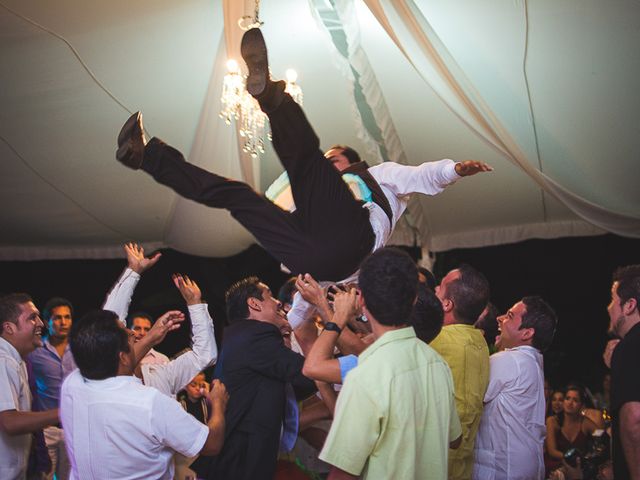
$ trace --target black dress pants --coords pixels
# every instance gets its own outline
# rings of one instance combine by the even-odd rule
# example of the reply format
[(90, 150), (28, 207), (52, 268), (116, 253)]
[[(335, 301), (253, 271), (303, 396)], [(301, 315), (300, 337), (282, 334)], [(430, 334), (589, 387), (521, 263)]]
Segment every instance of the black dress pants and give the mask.
[(290, 213), (283, 210), (242, 182), (225, 178), (188, 163), (180, 152), (154, 137), (146, 145), (142, 168), (158, 182), (171, 188), (181, 196), (211, 207), (227, 209), (235, 219), (251, 232), (266, 250), (295, 274), (309, 273), (319, 280), (339, 280), (347, 277), (357, 270), (361, 261), (371, 252), (375, 239), (369, 220), (369, 213), (353, 195), (339, 173), (323, 155), (319, 148), (319, 141), (300, 106), (286, 94), (283, 102), (268, 114), (272, 131), (273, 145), (289, 177), (296, 210)]

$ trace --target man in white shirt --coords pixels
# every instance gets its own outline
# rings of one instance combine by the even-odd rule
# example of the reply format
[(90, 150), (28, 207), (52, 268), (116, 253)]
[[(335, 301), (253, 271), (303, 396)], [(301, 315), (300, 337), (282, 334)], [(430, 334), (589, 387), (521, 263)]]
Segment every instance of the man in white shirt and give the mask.
[[(145, 385), (154, 387), (166, 395), (173, 398), (197, 374), (215, 362), (218, 354), (212, 318), (209, 314), (207, 304), (202, 301), (201, 292), (197, 284), (187, 277), (176, 275), (173, 280), (187, 304), (192, 324), (192, 349), (188, 351), (166, 364), (145, 363), (135, 372), (143, 381)], [(134, 243), (130, 243), (123, 246), (127, 256), (127, 267), (107, 296), (103, 309), (115, 312), (123, 324), (126, 317), (133, 293), (143, 273), (154, 265), (162, 256), (159, 252), (149, 258), (145, 257), (143, 248)], [(140, 342), (146, 335), (139, 338)]]
[[(122, 479), (173, 479), (173, 455), (175, 451), (189, 457), (199, 454), (213, 455), (220, 451), (224, 438), (224, 414), (228, 397), (223, 384), (215, 381), (209, 395), (212, 405), (212, 415), (207, 425), (202, 424), (182, 409), (178, 402), (163, 395), (155, 389), (144, 386), (132, 373), (137, 363), (133, 333), (122, 326), (114, 312), (101, 310), (90, 313), (72, 327), (70, 338), (71, 349), (79, 369), (67, 377), (61, 389), (61, 418), (67, 439), (67, 447), (72, 466), (71, 479), (117, 478)], [(165, 333), (172, 329), (173, 318), (164, 315), (159, 321)]]
[(490, 356), (490, 369), (489, 384), (484, 398), (485, 406), (476, 441), (473, 480), (540, 480), (544, 479), (543, 444), (546, 433), (545, 420), (544, 379), (542, 354), (552, 342), (557, 322), (555, 313), (539, 296), (525, 297), (498, 319), (501, 346), (506, 349)]
[(0, 298), (0, 478), (3, 480), (26, 479), (28, 457), (31, 444), (32, 433), (51, 425), (58, 424), (58, 408), (37, 412), (31, 412), (32, 399), (28, 382), (26, 365), (24, 360), (27, 355), (42, 345), (41, 333), (44, 326), (38, 310), (29, 296), (25, 294), (11, 294)]

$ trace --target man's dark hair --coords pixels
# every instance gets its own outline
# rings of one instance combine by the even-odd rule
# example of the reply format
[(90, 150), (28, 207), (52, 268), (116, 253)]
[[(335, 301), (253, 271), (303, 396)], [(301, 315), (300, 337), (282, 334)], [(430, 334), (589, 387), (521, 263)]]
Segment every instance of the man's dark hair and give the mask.
[(408, 323), (417, 293), (417, 267), (409, 255), (403, 251), (395, 248), (386, 247), (375, 252), (365, 259), (361, 265), (358, 282), (367, 308), (380, 324), (390, 326), (398, 326)]
[(72, 316), (74, 312), (73, 307), (70, 301), (64, 298), (60, 297), (53, 297), (46, 302), (43, 308), (41, 317), (46, 324), (48, 322), (52, 314), (53, 309), (62, 306), (68, 307)]
[(462, 264), (457, 269), (460, 273), (460, 278), (448, 284), (446, 288), (446, 295), (454, 302), (454, 313), (456, 320), (464, 324), (473, 325), (477, 320), (489, 301), (490, 293), (489, 284), (485, 276), (479, 271), (467, 264)]
[(10, 322), (16, 324), (20, 315), (21, 311), (20, 305), (33, 301), (29, 295), (24, 293), (12, 293), (0, 297), (0, 334), (3, 334), (4, 322)]
[(120, 352), (130, 352), (130, 347), (128, 341), (129, 334), (122, 326), (116, 313), (106, 310), (96, 310), (88, 313), (77, 322), (73, 322), (69, 337), (69, 343), (75, 361), (82, 375), (86, 378), (96, 380), (106, 379), (117, 375), (120, 360), (119, 356)]
[(478, 319), (474, 324), (475, 328), (481, 329), (488, 346), (495, 344), (495, 339), (498, 334), (498, 324), (497, 320), (498, 314), (498, 310), (493, 303), (489, 302), (484, 310)]
[(432, 272), (427, 269), (423, 267), (418, 267), (418, 272), (424, 276), (425, 278), (425, 282), (424, 282), (427, 287), (433, 291), (435, 291), (436, 286), (437, 284), (436, 279)]
[(527, 328), (534, 328), (534, 333), (532, 345), (541, 352), (545, 352), (551, 344), (553, 339), (557, 323), (557, 316), (551, 307), (539, 296), (530, 296), (522, 298), (522, 301), (526, 307), (526, 311), (522, 318), (520, 329)]
[(287, 304), (291, 305), (293, 301), (293, 297), (296, 292), (296, 287), (295, 285), (296, 281), (296, 277), (292, 277), (283, 284), (278, 293), (278, 299), (283, 305)]
[(228, 289), (225, 295), (226, 305), (227, 319), (229, 323), (247, 319), (249, 316), (249, 308), (247, 302), (249, 298), (263, 299), (263, 291), (260, 285), (260, 280), (256, 276), (251, 276), (235, 283)]
[(350, 165), (361, 161), (359, 154), (352, 148), (348, 146), (344, 145), (333, 145), (329, 150), (337, 149), (341, 150), (343, 155), (348, 159)]
[(68, 307), (73, 319), (74, 310), (72, 305), (70, 301), (64, 298), (60, 297), (53, 297), (46, 302), (41, 314), (45, 327), (43, 330), (43, 336), (47, 337), (52, 333), (49, 329), (49, 321), (53, 313), (53, 309), (62, 306)]
[(412, 311), (409, 322), (413, 327), (419, 339), (428, 344), (440, 333), (443, 325), (444, 314), (442, 304), (433, 291), (423, 284), (418, 284), (417, 299)]
[(640, 308), (640, 264), (635, 264), (617, 268), (613, 275), (613, 282), (618, 282), (617, 293), (622, 305), (632, 298), (635, 299), (639, 310)]
[(138, 311), (128, 315), (126, 320), (128, 328), (132, 328), (133, 326), (133, 320), (136, 318), (143, 318), (148, 320), (152, 326), (155, 322), (152, 316), (146, 312), (142, 311)]

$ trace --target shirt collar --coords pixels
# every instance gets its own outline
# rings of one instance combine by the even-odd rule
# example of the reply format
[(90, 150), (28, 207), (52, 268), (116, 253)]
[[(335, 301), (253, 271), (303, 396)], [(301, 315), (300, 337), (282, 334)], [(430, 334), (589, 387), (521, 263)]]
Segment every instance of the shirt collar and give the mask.
[(410, 338), (416, 338), (415, 331), (412, 326), (410, 326), (392, 330), (385, 333), (372, 344), (363, 352), (359, 355), (359, 363), (367, 358), (382, 346), (392, 342)]
[(85, 383), (91, 386), (101, 388), (116, 388), (129, 383), (137, 383), (142, 384), (142, 380), (133, 375), (119, 375), (100, 380), (95, 380), (82, 377)]
[(0, 337), (0, 350), (4, 350), (5, 351), (13, 358), (19, 363), (23, 361), (23, 360), (19, 353), (11, 343), (4, 339), (5, 338)]
[[(43, 339), (43, 347), (58, 356), (58, 353), (55, 347), (50, 343), (49, 338), (48, 336), (47, 338)], [(70, 344), (68, 341), (64, 351), (63, 356), (70, 350)]]

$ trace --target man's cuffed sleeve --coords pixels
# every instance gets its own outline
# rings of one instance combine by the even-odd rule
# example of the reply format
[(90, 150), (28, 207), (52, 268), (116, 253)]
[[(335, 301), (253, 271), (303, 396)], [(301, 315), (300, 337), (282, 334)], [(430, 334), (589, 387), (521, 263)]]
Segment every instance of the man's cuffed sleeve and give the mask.
[(122, 323), (126, 326), (126, 320), (131, 299), (134, 291), (140, 279), (140, 275), (129, 268), (126, 268), (109, 293), (102, 308), (108, 310), (115, 312)]
[(156, 430), (156, 434), (163, 444), (187, 457), (192, 457), (199, 453), (204, 445), (209, 434), (209, 428), (205, 425), (201, 423), (183, 409), (181, 405), (174, 400), (168, 399), (159, 394), (154, 400), (152, 410), (152, 416), (155, 421), (153, 426)]
[(299, 292), (295, 292), (293, 299), (292, 306), (287, 314), (287, 318), (292, 329), (295, 330), (301, 325), (316, 311), (316, 307), (305, 300)]
[(332, 426), (319, 457), (322, 460), (353, 475), (360, 475), (380, 435), (380, 416), (376, 403), (353, 377), (350, 381), (345, 383), (338, 397)]

